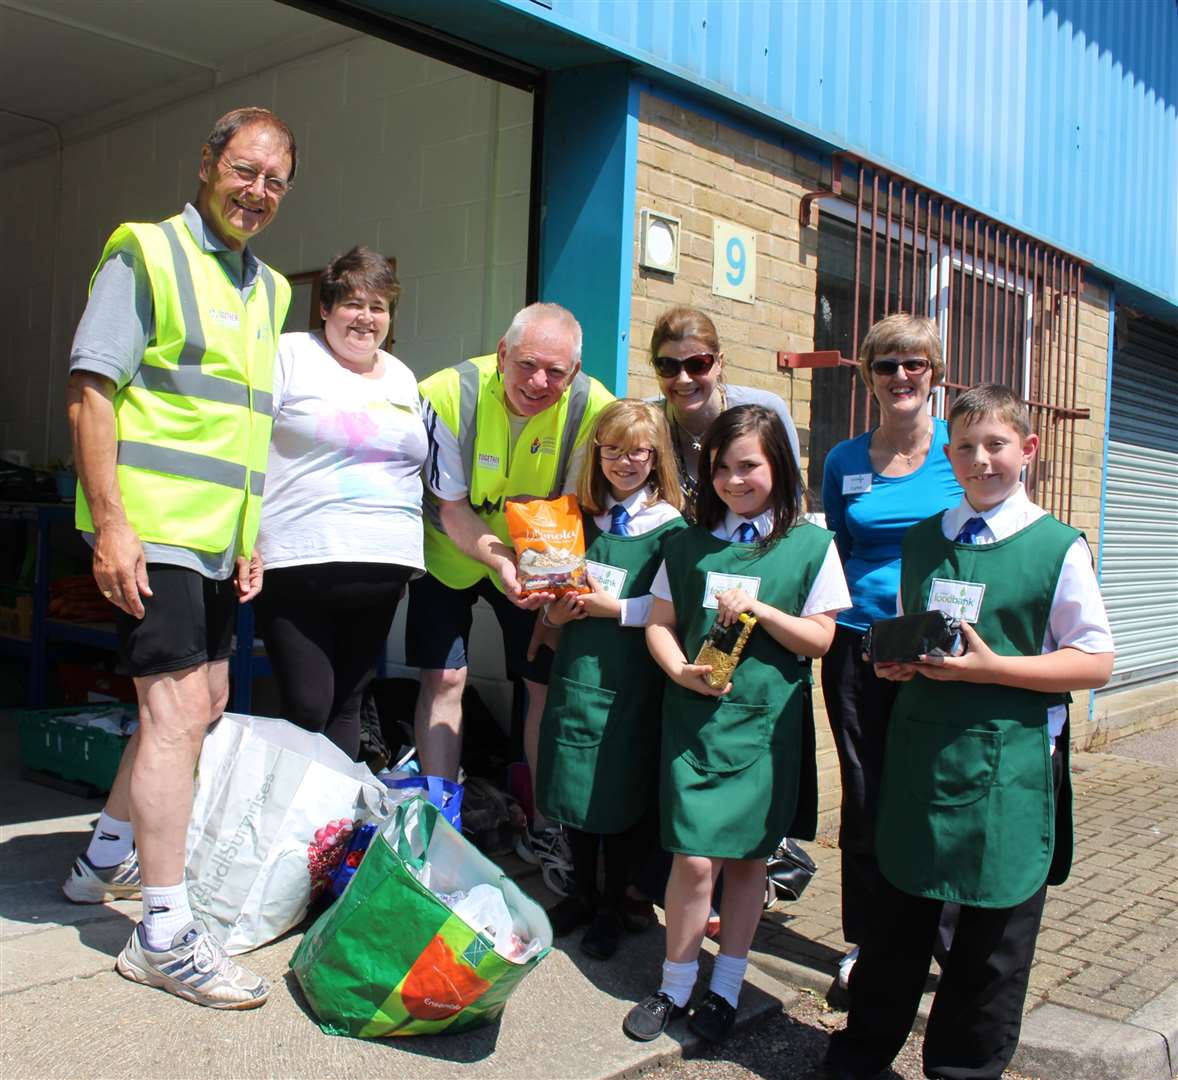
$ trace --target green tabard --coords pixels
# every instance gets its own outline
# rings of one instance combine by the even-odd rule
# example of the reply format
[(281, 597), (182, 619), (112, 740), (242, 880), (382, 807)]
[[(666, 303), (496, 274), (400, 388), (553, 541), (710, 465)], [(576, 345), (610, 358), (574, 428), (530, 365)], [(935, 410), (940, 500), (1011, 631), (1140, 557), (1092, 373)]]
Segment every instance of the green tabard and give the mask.
[[(637, 822), (653, 803), (657, 774), (660, 705), (664, 676), (649, 654), (642, 627), (620, 627), (616, 620), (590, 617), (564, 625), (554, 662), (540, 732), (536, 794), (538, 808), (547, 817), (585, 831), (604, 834), (620, 833)], [(637, 537), (601, 533), (587, 517), (587, 560), (608, 569), (589, 570), (609, 592), (622, 600), (647, 595), (662, 560), (667, 540), (687, 526), (680, 517)]]
[[(664, 695), (660, 790), (662, 845), (669, 851), (716, 858), (753, 859), (770, 855), (785, 834), (813, 839), (816, 820), (817, 789), (812, 710), (807, 708), (810, 677), (809, 662), (785, 650), (762, 628), (753, 629), (733, 677), (733, 689), (723, 698), (706, 697), (667, 680)], [(698, 526), (676, 536), (667, 547), (668, 575), (676, 612), (677, 634), (688, 659), (693, 660), (715, 618), (715, 607), (704, 607), (705, 598), (733, 587), (742, 587), (762, 602), (792, 615), (799, 615), (826, 555), (833, 534), (804, 522), (762, 554), (755, 546), (724, 542)]]
[[(1068, 696), (993, 685), (935, 681), (919, 676), (901, 686), (887, 734), (877, 831), (877, 856), (882, 873), (897, 887), (910, 894), (986, 908), (1009, 908), (1032, 896), (1046, 881), (1055, 885), (1067, 878), (1072, 852), (1070, 783), (1067, 776), (1067, 738), (1059, 740), (1064, 775), (1058, 807), (1054, 799), (1047, 708), (1068, 701)], [(900, 594), (907, 613), (927, 610), (934, 586), (941, 594), (962, 591), (960, 583), (972, 585), (970, 602), (980, 602), (980, 611), (966, 613), (983, 641), (998, 655), (1040, 655), (1064, 556), (1080, 533), (1047, 515), (1007, 539), (984, 545), (961, 544), (943, 538), (940, 514), (914, 526), (904, 537)]]

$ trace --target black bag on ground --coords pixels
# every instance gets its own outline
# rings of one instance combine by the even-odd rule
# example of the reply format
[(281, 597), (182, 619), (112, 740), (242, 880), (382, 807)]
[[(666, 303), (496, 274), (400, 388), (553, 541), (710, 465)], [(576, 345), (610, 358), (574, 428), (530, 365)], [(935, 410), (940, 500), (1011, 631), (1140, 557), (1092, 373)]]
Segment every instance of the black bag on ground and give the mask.
[(774, 853), (767, 861), (767, 874), (768, 886), (779, 900), (795, 901), (799, 899), (816, 872), (817, 866), (796, 840), (785, 837)]

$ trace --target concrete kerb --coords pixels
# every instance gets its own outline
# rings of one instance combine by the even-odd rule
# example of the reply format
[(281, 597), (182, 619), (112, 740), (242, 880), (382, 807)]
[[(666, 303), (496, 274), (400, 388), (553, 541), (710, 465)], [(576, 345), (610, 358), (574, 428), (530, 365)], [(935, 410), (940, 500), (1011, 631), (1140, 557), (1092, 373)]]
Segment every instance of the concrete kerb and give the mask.
[[(1048, 1002), (1034, 1008), (1025, 1018), (1019, 1048), (1012, 1062), (1013, 1069), (1035, 1075), (1081, 1077), (1085, 1080), (1123, 1080), (1126, 1076), (1139, 1080), (1171, 1080), (1173, 1073), (1171, 1055), (1178, 1015), (1178, 987), (1176, 983), (1127, 1022), (1115, 1021)], [(1159, 1014), (1168, 1007), (1169, 1013), (1163, 1024), (1169, 1031), (1161, 1031), (1141, 1023), (1135, 1018), (1143, 1012)]]
[[(1019, 1046), (1010, 1067), (1031, 1076), (1057, 1077), (1072, 1080), (1172, 1080), (1178, 1070), (1178, 981), (1173, 982), (1126, 1021), (1115, 1021), (1049, 1002), (1037, 1005), (1024, 1017)], [(755, 966), (783, 983), (826, 995), (835, 979), (833, 974), (783, 957), (758, 951), (754, 942), (749, 971)], [(932, 1004), (933, 993), (923, 995), (914, 1029), (923, 1031)]]

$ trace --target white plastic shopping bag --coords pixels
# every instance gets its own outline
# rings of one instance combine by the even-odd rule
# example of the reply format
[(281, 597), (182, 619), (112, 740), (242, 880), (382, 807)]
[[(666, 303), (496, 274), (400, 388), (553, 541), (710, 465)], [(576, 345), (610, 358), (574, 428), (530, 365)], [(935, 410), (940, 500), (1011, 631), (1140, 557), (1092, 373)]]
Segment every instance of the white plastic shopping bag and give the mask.
[(231, 955), (245, 952), (270, 942), (297, 924), (305, 915), (314, 891), (322, 886), (341, 856), (353, 829), (369, 821), (383, 820), (390, 808), (387, 790), (366, 765), (353, 762), (323, 735), (311, 733), (285, 721), (226, 713), (206, 736), (199, 761), (192, 816), (187, 837), (187, 882), (192, 909)]

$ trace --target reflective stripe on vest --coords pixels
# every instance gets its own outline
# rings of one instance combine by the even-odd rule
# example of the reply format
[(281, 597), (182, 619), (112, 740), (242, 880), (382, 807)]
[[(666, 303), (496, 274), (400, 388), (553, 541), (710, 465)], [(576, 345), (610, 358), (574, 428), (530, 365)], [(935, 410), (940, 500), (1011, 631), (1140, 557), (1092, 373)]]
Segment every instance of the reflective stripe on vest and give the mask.
[[(479, 383), (479, 370), (472, 361), (468, 360), (456, 366), (459, 382), (459, 410), (457, 439), (465, 472), (463, 478), (469, 490), (474, 475)], [(555, 498), (560, 494), (588, 402), (590, 389), (589, 377), (579, 371), (571, 385), (555, 474), (554, 485), (548, 497)]]
[[(251, 292), (245, 300), (216, 257), (201, 250), (179, 215), (158, 225), (122, 225), (108, 241), (98, 268), (115, 252), (136, 241), (151, 286), (155, 331), (135, 377), (115, 395), (118, 481), (129, 521), (143, 540), (205, 552), (250, 554), (257, 533), (271, 428), (273, 366), (278, 332), (289, 305), (290, 289), (286, 280), (261, 263)], [(78, 528), (93, 530), (92, 520), (84, 499), (78, 497)]]

